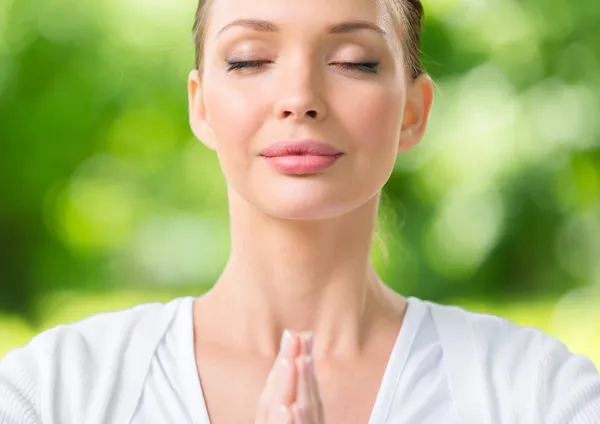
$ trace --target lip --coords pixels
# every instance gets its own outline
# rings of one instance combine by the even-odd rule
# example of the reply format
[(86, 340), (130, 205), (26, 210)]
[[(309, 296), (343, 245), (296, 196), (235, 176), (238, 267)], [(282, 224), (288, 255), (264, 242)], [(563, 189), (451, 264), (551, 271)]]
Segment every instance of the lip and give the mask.
[(313, 140), (308, 140), (292, 141), (282, 140), (271, 145), (260, 152), (260, 156), (269, 157), (296, 156), (310, 155), (319, 156), (334, 156), (342, 154), (343, 152), (325, 143)]
[(313, 140), (290, 141), (284, 140), (275, 143), (264, 149), (259, 153), (270, 165), (280, 172), (287, 174), (298, 175), (313, 174), (321, 172), (330, 167), (343, 155), (343, 152), (326, 143)]

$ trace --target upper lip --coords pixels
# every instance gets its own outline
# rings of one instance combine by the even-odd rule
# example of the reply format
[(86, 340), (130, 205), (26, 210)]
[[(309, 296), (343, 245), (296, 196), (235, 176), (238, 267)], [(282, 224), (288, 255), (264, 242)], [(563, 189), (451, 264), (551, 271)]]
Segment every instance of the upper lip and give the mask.
[(290, 140), (283, 140), (275, 143), (260, 151), (259, 155), (266, 157), (297, 156), (305, 155), (324, 156), (336, 156), (342, 154), (343, 152), (326, 143), (313, 140), (300, 140), (296, 141)]

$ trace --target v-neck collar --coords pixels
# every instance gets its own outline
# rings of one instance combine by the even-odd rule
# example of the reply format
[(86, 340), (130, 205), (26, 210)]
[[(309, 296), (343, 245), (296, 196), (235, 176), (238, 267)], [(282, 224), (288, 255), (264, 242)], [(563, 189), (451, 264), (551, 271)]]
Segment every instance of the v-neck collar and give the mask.
[(386, 424), (392, 407), (396, 392), (410, 354), (412, 346), (425, 314), (425, 308), (419, 299), (412, 297), (407, 297), (408, 306), (404, 316), (403, 321), (384, 372), (383, 376), (370, 417), (368, 424)]
[(185, 391), (182, 395), (185, 398), (183, 403), (189, 410), (191, 419), (193, 424), (210, 424), (210, 420), (205, 399), (201, 385), (195, 354), (194, 333), (193, 319), (194, 297), (186, 297), (182, 303), (180, 312), (185, 314), (180, 336), (182, 340), (182, 348), (180, 349), (179, 366), (180, 373)]
[[(396, 391), (410, 354), (411, 348), (425, 313), (425, 306), (419, 299), (412, 297), (407, 297), (408, 306), (401, 326), (385, 369), (368, 424), (386, 424), (394, 399)], [(181, 348), (179, 354), (179, 367), (183, 385), (185, 392), (181, 394), (184, 398), (184, 403), (189, 410), (191, 419), (193, 424), (211, 424), (196, 362), (194, 340), (193, 315), (194, 297), (185, 297), (181, 303), (181, 313), (185, 314), (178, 337), (181, 337)]]

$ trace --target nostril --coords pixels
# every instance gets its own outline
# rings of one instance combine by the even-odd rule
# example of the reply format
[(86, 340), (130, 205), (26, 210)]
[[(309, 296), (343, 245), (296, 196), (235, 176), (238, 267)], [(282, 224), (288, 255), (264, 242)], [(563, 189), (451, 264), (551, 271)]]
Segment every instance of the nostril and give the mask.
[[(305, 115), (313, 119), (315, 119), (318, 115), (317, 111), (313, 110), (310, 110), (306, 112)], [(282, 116), (284, 119), (296, 114), (294, 112), (287, 110), (282, 112)]]

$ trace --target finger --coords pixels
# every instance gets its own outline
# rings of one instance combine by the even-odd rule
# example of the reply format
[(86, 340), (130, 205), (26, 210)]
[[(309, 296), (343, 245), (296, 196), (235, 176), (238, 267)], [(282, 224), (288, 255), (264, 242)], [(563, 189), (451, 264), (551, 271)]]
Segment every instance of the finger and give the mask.
[(265, 386), (259, 398), (258, 407), (256, 417), (258, 423), (265, 423), (269, 415), (272, 404), (271, 401), (281, 382), (282, 376), (282, 371), (285, 375), (286, 367), (281, 362), (282, 359), (288, 358), (294, 349), (294, 338), (293, 334), (286, 330), (282, 336), (279, 353), (271, 370), (267, 378)]
[(293, 402), (295, 398), (297, 379), (297, 373), (295, 365), (293, 362), (286, 358), (280, 358), (278, 366), (280, 369), (276, 378), (275, 387), (269, 402), (271, 409), (275, 409), (282, 405), (285, 406), (290, 406)]
[(295, 416), (296, 424), (303, 424), (307, 418), (315, 414), (311, 410), (313, 407), (312, 394), (310, 393), (309, 378), (310, 378), (307, 367), (307, 356), (302, 356), (297, 358), (296, 359), (296, 367), (298, 372), (296, 396), (296, 400), (293, 406), (293, 411)]
[(295, 365), (285, 358), (281, 358), (278, 362), (277, 366), (282, 368), (277, 373), (274, 392), (271, 399), (269, 402), (266, 422), (270, 424), (274, 424), (282, 422), (282, 414), (284, 415), (293, 401), (295, 393), (296, 378), (295, 377)]
[(274, 377), (274, 383), (273, 390), (270, 394), (269, 404), (276, 402), (290, 406), (296, 396), (297, 372), (294, 361), (300, 350), (300, 341), (298, 336), (287, 331), (286, 341), (282, 342), (282, 349), (274, 367), (277, 369), (276, 374), (280, 377)]
[(313, 336), (311, 332), (302, 334), (302, 350), (303, 356), (297, 359), (297, 367), (299, 375), (297, 389), (297, 398), (296, 402), (301, 414), (306, 422), (320, 422), (319, 417), (321, 416), (318, 407), (320, 403), (320, 397), (316, 383), (316, 379), (312, 374), (311, 369), (314, 363), (313, 342)]
[(296, 396), (297, 373), (294, 361), (292, 356), (297, 350), (299, 343), (298, 337), (292, 334), (288, 344), (276, 362), (276, 370), (273, 379), (273, 389), (268, 393), (267, 404), (270, 410), (268, 418), (268, 423), (277, 423), (281, 421), (280, 416), (282, 412), (282, 406), (287, 407), (291, 406)]
[(300, 352), (301, 355), (307, 356), (312, 354), (313, 339), (313, 335), (312, 332), (304, 332), (300, 334), (301, 347)]
[(294, 424), (308, 424), (306, 414), (306, 410), (302, 408), (296, 403), (295, 402), (292, 406), (292, 411), (294, 419)]
[(315, 371), (314, 363), (314, 359), (312, 358), (308, 362), (306, 366), (308, 385), (309, 389), (308, 389), (311, 394), (311, 400), (312, 408), (311, 406), (312, 413), (311, 418), (315, 420), (315, 422), (323, 422), (324, 418), (324, 409), (322, 400)]
[(310, 405), (309, 417), (314, 420), (321, 423), (324, 418), (324, 410), (318, 384), (316, 377), (314, 355), (314, 342), (312, 333), (305, 335), (304, 340), (305, 348), (308, 354), (305, 358), (305, 361), (303, 369), (310, 398), (308, 401)]

